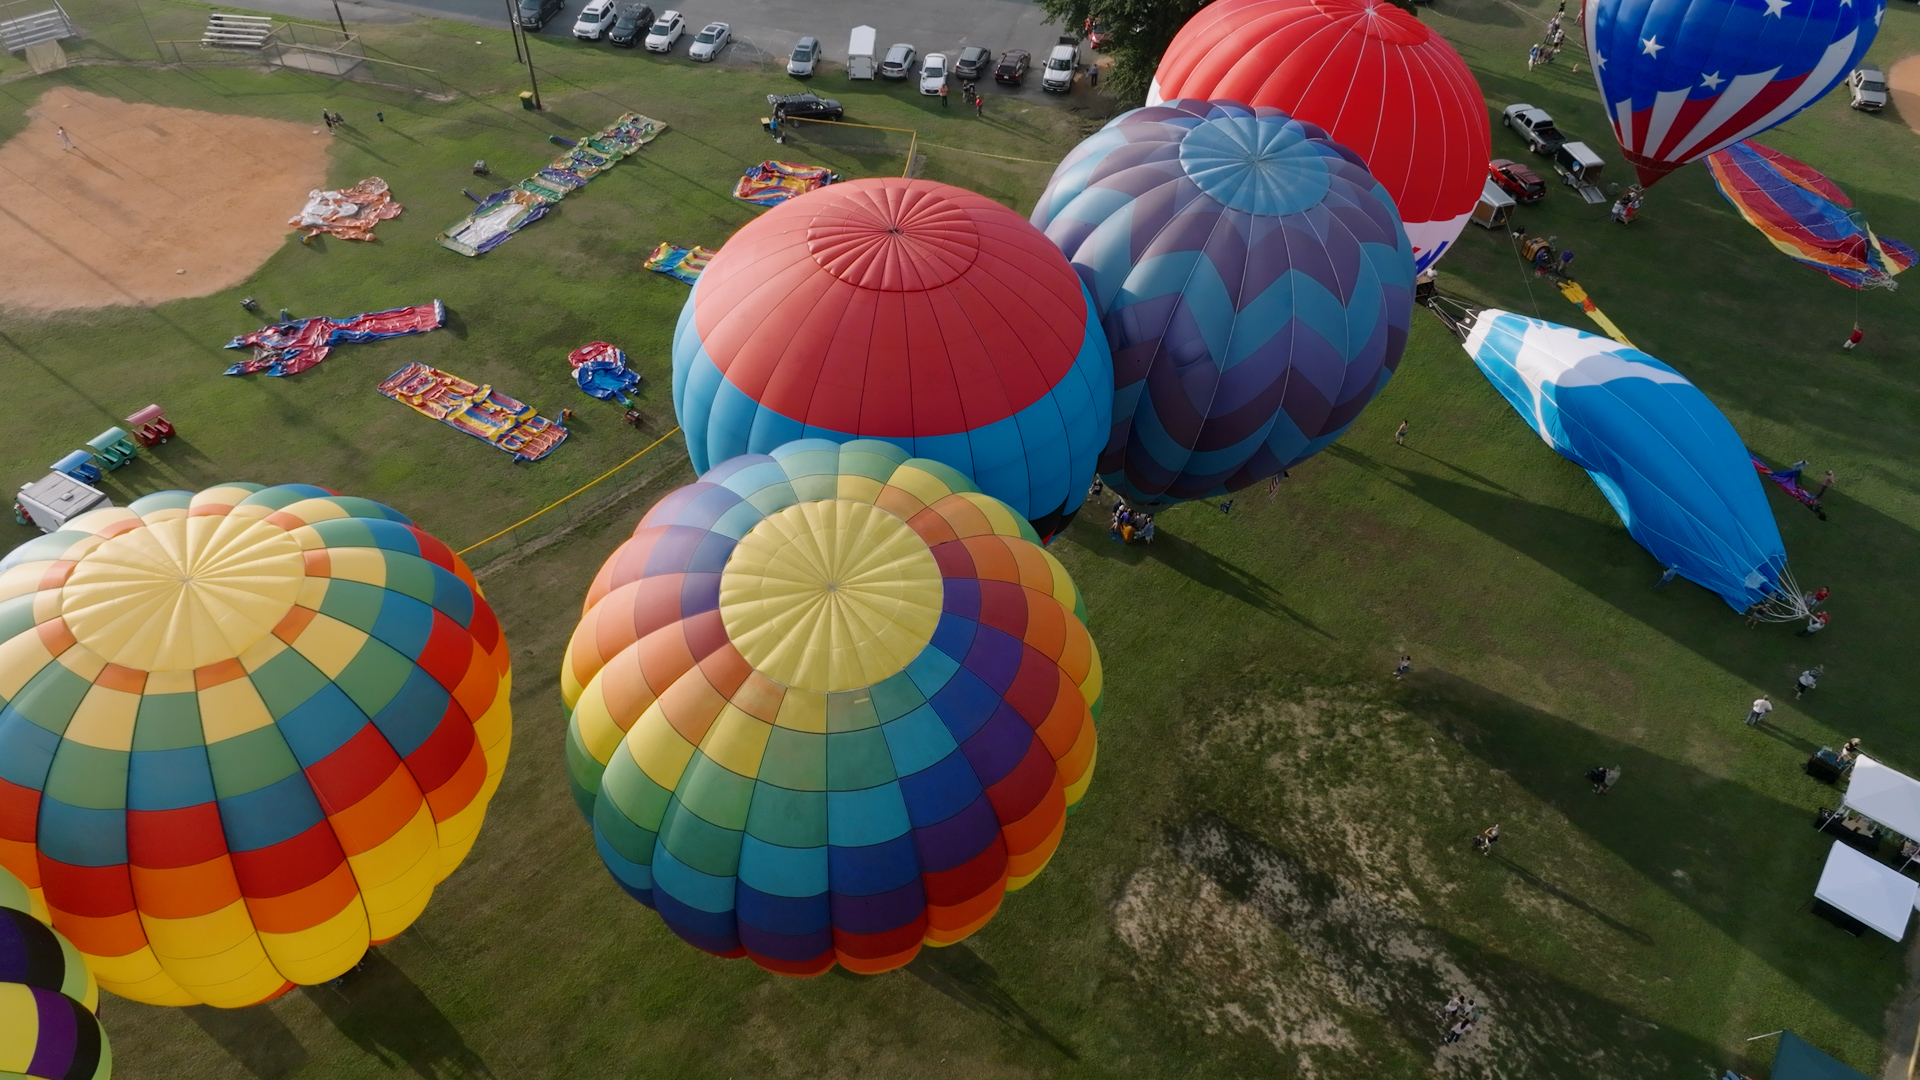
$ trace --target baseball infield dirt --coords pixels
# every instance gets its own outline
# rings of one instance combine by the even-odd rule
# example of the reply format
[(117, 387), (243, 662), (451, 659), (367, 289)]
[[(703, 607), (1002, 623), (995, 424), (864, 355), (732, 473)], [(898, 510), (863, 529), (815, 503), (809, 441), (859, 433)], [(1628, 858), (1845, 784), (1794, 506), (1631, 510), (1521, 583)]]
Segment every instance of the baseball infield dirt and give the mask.
[(30, 109), (27, 129), (0, 146), (0, 278), (0, 308), (40, 312), (118, 305), (148, 306), (175, 299), (207, 295), (242, 281), (285, 243), (291, 231), (287, 223), (325, 178), (329, 137), (290, 122), (124, 102), (65, 87), (51, 89)]
[(1889, 96), (1896, 111), (1912, 130), (1920, 134), (1920, 53), (1907, 57), (1894, 64), (1887, 73)]

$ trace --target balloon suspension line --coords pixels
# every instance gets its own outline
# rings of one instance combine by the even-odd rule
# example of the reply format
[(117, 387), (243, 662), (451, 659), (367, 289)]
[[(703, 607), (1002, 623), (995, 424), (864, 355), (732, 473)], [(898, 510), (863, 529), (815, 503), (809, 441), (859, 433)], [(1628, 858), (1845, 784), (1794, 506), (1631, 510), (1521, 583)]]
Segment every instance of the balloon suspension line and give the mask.
[(1536, 318), (1544, 319), (1531, 286), (1531, 277), (1527, 263), (1521, 253), (1519, 239), (1522, 234), (1521, 230), (1511, 230), (1509, 234), (1510, 244), (1525, 287), (1528, 293), (1531, 304), (1535, 312)]

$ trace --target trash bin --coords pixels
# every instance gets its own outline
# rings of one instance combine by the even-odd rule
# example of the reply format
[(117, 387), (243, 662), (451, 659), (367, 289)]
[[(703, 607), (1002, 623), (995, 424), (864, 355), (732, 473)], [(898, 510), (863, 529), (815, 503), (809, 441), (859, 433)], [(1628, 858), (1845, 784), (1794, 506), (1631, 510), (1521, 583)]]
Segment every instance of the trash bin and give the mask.
[(519, 95), (521, 105), (524, 110), (529, 111), (535, 111), (536, 107), (534, 101), (534, 97), (531, 91), (522, 91)]

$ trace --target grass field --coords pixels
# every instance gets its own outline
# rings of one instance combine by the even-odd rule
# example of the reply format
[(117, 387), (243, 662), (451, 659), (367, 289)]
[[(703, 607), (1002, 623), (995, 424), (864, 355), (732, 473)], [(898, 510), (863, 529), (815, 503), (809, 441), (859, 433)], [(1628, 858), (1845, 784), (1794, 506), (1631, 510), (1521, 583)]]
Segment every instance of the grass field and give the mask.
[[(1805, 911), (1827, 843), (1807, 825), (1837, 795), (1798, 771), (1809, 750), (1855, 735), (1896, 768), (1920, 768), (1919, 693), (1905, 667), (1920, 589), (1917, 305), (1912, 289), (1857, 298), (1866, 345), (1842, 354), (1857, 296), (1779, 255), (1732, 213), (1697, 166), (1663, 180), (1630, 230), (1559, 189), (1520, 220), (1578, 252), (1574, 272), (1634, 341), (1695, 379), (1762, 456), (1839, 472), (1827, 523), (1771, 495), (1800, 582), (1833, 587), (1834, 629), (1809, 642), (1778, 627), (1750, 630), (1717, 598), (1687, 584), (1653, 592), (1659, 566), (1629, 539), (1586, 476), (1542, 446), (1424, 312), (1398, 376), (1342, 442), (1297, 470), (1273, 502), (1251, 490), (1227, 517), (1205, 504), (1167, 512), (1153, 548), (1121, 548), (1084, 520), (1054, 546), (1085, 591), (1108, 677), (1099, 773), (1052, 866), (977, 936), (887, 976), (789, 980), (690, 951), (611, 883), (565, 790), (557, 664), (589, 578), (647, 504), (691, 475), (673, 442), (537, 524), (472, 554), (516, 651), (516, 747), (480, 843), (416, 925), (339, 990), (317, 986), (242, 1012), (104, 1005), (122, 1077), (620, 1076), (705, 1077), (1700, 1077), (1732, 1065), (1763, 1073), (1771, 1044), (1746, 1037), (1789, 1027), (1872, 1075), (1906, 974), (1900, 948), (1847, 937)], [(114, 496), (222, 480), (307, 481), (388, 501), (461, 548), (611, 469), (671, 426), (667, 347), (686, 287), (638, 268), (657, 241), (718, 243), (755, 212), (727, 196), (738, 170), (774, 150), (754, 123), (780, 74), (536, 41), (549, 112), (522, 113), (505, 34), (420, 22), (368, 33), (379, 55), (440, 70), (459, 88), (441, 98), (281, 72), (104, 64), (0, 83), (0, 138), (50, 82), (161, 104), (309, 120), (331, 106), (354, 125), (335, 139), (332, 182), (384, 175), (407, 210), (370, 245), (290, 243), (240, 289), (199, 300), (40, 319), (0, 312), (0, 369), (14, 412), (0, 460), (14, 483), (132, 409), (157, 399), (175, 415), (183, 438), (110, 477)], [(1029, 210), (1055, 161), (1106, 109), (993, 108), (984, 123), (892, 87), (853, 88), (831, 73), (819, 79), (861, 122), (918, 129), (925, 172)], [(430, 243), (466, 210), (474, 157), (509, 182), (551, 157), (547, 133), (581, 134), (631, 108), (668, 121), (671, 131), (494, 253), (468, 261)], [(1425, 15), (1472, 63), (1492, 108), (1531, 99), (1620, 168), (1588, 76), (1523, 64), (1551, 5), (1447, 0)], [(1829, 99), (1764, 140), (1827, 171), (1885, 234), (1920, 241), (1920, 141), (1891, 113), (1867, 117)], [(447, 332), (339, 350), (323, 366), (288, 380), (222, 378), (225, 339), (258, 323), (234, 302), (335, 315), (442, 297), (452, 314)], [(578, 408), (575, 438), (531, 468), (379, 397), (373, 385), (411, 359), (436, 364), (552, 410)], [(1577, 309), (1523, 275), (1504, 235), (1470, 229), (1441, 275), (1449, 292), (1591, 330)], [(649, 434), (571, 389), (563, 353), (596, 337), (622, 343), (645, 376)], [(905, 141), (888, 133), (808, 130), (779, 154), (866, 176), (901, 171)], [(110, 0), (74, 0), (95, 59), (151, 57), (146, 30)], [(1442, 1050), (1430, 1010), (1459, 988), (1491, 1011), (1470, 1040)], [(1892, 7), (1872, 56), (1883, 65), (1920, 48), (1920, 13)], [(155, 38), (195, 34), (205, 9), (143, 1)], [(1580, 776), (1596, 763), (1625, 767), (1618, 789), (1596, 799)], [(1738, 723), (1760, 690), (1784, 699), (1768, 729)], [(1791, 701), (1792, 674), (1818, 661), (1828, 673), (1815, 695)], [(1495, 820), (1507, 834), (1497, 856), (1477, 857), (1467, 839)], [(1386, 677), (1403, 650), (1417, 665), (1405, 684)], [(1519, 156), (1517, 141), (1496, 128), (1495, 153)]]

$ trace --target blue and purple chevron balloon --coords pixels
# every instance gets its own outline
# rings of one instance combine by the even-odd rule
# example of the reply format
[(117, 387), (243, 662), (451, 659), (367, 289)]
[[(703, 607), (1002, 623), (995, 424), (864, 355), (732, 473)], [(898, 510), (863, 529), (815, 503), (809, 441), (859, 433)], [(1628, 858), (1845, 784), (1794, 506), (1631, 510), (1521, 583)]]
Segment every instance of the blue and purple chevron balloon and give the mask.
[(1116, 384), (1111, 435), (1098, 463), (1103, 479), (1132, 501), (1151, 506), (1225, 494), (1278, 474), (1336, 440), (1387, 381), (1403, 353), (1410, 325), (1415, 271), (1413, 252), (1394, 203), (1357, 156), (1317, 128), (1275, 109), (1224, 101), (1178, 100), (1121, 114), (1077, 147), (1058, 167), (1032, 218), (1065, 253), (1092, 293), (1112, 350)]

